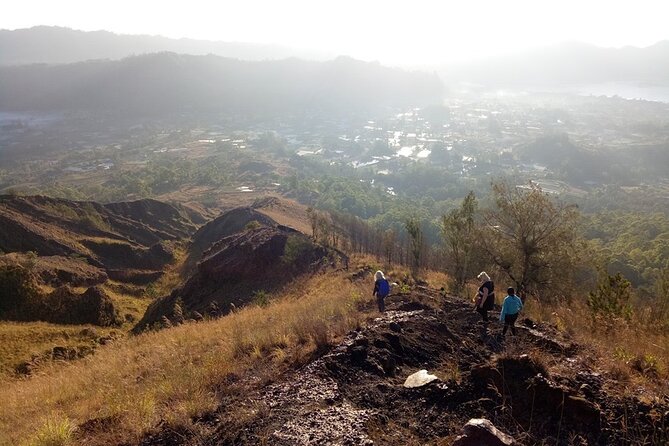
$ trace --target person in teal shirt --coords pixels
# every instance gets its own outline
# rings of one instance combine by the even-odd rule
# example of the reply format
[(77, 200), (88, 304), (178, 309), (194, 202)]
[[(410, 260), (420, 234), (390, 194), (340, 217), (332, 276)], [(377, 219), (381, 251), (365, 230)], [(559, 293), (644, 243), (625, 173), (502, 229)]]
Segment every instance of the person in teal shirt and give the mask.
[(504, 322), (504, 326), (502, 334), (504, 337), (509, 326), (514, 337), (516, 333), (515, 327), (515, 323), (523, 306), (522, 300), (517, 295), (516, 297), (514, 288), (510, 287), (507, 290), (508, 295), (504, 299), (500, 316), (500, 321)]

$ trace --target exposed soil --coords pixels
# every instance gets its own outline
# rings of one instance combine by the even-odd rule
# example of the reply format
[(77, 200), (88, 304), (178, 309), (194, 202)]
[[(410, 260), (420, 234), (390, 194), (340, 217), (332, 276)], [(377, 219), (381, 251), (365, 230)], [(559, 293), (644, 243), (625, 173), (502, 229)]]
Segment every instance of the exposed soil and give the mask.
[[(201, 430), (196, 437), (192, 432), (164, 426), (142, 440), (142, 446), (181, 444), (221, 445), (253, 444), (292, 445), (367, 445), (450, 444), (461, 431), (462, 426), (471, 418), (487, 418), (499, 429), (514, 437), (518, 444), (571, 445), (659, 445), (669, 443), (669, 395), (655, 395), (654, 400), (625, 390), (625, 384), (601, 372), (587, 349), (574, 343), (551, 327), (537, 326), (525, 319), (516, 337), (501, 338), (499, 325), (493, 323), (488, 331), (479, 321), (479, 316), (461, 301), (440, 297), (436, 291), (423, 289), (409, 296), (390, 296), (387, 312), (358, 331), (352, 332), (337, 346), (299, 369), (283, 374), (279, 381), (262, 385), (256, 377), (241, 379), (233, 385), (247, 389), (245, 393), (225, 395), (217, 411), (195, 421)], [(403, 386), (405, 378), (420, 369), (426, 369), (441, 379), (421, 387), (409, 389)], [(421, 304), (419, 300), (438, 302), (440, 309)]]

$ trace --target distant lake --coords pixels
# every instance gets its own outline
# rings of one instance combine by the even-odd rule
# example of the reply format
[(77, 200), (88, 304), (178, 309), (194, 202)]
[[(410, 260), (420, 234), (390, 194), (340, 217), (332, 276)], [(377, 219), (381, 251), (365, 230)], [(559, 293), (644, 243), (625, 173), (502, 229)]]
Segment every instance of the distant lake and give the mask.
[(669, 103), (669, 86), (648, 85), (632, 83), (613, 82), (589, 84), (570, 86), (556, 89), (559, 92), (573, 93), (584, 96), (603, 96), (612, 97), (617, 96), (626, 99), (640, 99), (644, 100)]
[(26, 124), (35, 125), (46, 124), (63, 117), (61, 114), (53, 113), (34, 113), (24, 112), (26, 113), (18, 112), (4, 112), (0, 111), (0, 125), (19, 121)]

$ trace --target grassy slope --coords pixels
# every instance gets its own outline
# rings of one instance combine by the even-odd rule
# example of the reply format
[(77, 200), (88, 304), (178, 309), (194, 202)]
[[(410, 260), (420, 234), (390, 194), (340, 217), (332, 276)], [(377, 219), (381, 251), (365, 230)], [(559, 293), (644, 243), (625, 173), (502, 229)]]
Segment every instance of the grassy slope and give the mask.
[[(152, 298), (169, 292), (181, 282), (179, 271), (185, 250), (181, 247), (177, 247), (174, 264), (169, 266), (162, 277), (148, 287), (151, 291), (150, 296), (145, 292), (143, 287), (122, 284), (114, 281), (109, 281), (103, 285), (103, 289), (112, 299), (122, 318), (129, 318), (122, 327), (103, 328), (86, 325), (62, 325), (39, 322), (21, 323), (6, 321), (0, 321), (0, 381), (11, 378), (16, 366), (25, 361), (30, 360), (33, 355), (41, 355), (56, 346), (69, 347), (74, 347), (91, 344), (94, 340), (89, 331), (82, 331), (86, 328), (94, 328), (98, 336), (104, 336), (113, 330), (127, 333), (132, 327), (134, 323), (142, 317)], [(46, 293), (53, 291), (53, 287), (40, 285), (41, 292)], [(81, 293), (86, 292), (87, 287), (73, 287), (74, 292)]]
[[(217, 320), (183, 325), (175, 328), (123, 339), (108, 347), (99, 349), (94, 356), (62, 366), (53, 365), (41, 375), (22, 381), (13, 381), (0, 389), (0, 445), (31, 444), (76, 444), (99, 445), (134, 441), (162, 420), (181, 426), (192, 426), (191, 419), (215, 408), (225, 396), (235, 376), (258, 376), (258, 385), (277, 378), (282, 371), (308, 359), (318, 348), (333, 341), (363, 321), (366, 315), (360, 311), (361, 303), (371, 303), (370, 280), (350, 282), (349, 273), (339, 272), (310, 278), (294, 283), (265, 307), (251, 306)], [(593, 331), (586, 312), (533, 307), (530, 303), (524, 315), (551, 322), (570, 332), (580, 341), (593, 346), (592, 350), (603, 369), (619, 374), (621, 382), (643, 385), (651, 393), (666, 392), (668, 355), (665, 351), (669, 336), (650, 333), (637, 326), (619, 326), (613, 331)], [(644, 356), (655, 358), (657, 372), (648, 373), (638, 370), (633, 359)], [(436, 288), (446, 281), (442, 274), (429, 273), (426, 278)], [(80, 426), (90, 420), (97, 420), (102, 429), (87, 429)], [(441, 372), (446, 376), (458, 372), (447, 368)], [(389, 276), (395, 280), (402, 275), (397, 272)]]
[[(1, 322), (0, 327), (0, 381), (9, 377), (19, 363), (30, 359), (32, 355), (39, 355), (49, 350), (55, 346), (74, 347), (91, 344), (94, 340), (91, 335), (92, 331), (87, 331), (83, 328), (94, 326), (86, 325), (67, 326), (42, 322)], [(100, 336), (105, 335), (111, 329), (101, 329), (95, 326), (94, 331)]]
[(593, 319), (592, 314), (584, 302), (575, 300), (568, 305), (541, 306), (535, 300), (527, 302), (523, 313), (534, 320), (553, 324), (560, 330), (569, 334), (580, 344), (589, 346), (598, 353), (601, 367), (623, 381), (629, 381), (662, 392), (669, 392), (669, 332), (658, 329), (658, 324), (647, 320), (643, 314), (634, 316), (630, 321), (619, 319)]
[[(11, 382), (0, 390), (0, 400), (5, 402), (0, 409), (0, 444), (48, 444), (45, 439), (56, 436), (71, 437), (74, 443), (105, 444), (136, 439), (160, 420), (187, 424), (192, 417), (214, 408), (217, 403), (217, 392), (231, 373), (247, 373), (261, 359), (280, 364), (308, 354), (359, 324), (361, 316), (357, 303), (369, 294), (369, 283), (355, 284), (346, 279), (344, 273), (318, 276), (295, 283), (267, 307), (251, 306), (218, 320), (184, 325), (175, 328), (124, 339), (109, 347), (100, 349), (94, 356), (62, 366), (44, 370), (44, 374), (27, 380)], [(82, 431), (72, 433), (69, 428), (92, 419), (105, 419), (110, 423), (105, 432), (88, 435)]]
[[(97, 337), (108, 335), (111, 331), (120, 332), (128, 332), (132, 327), (130, 320), (121, 327), (101, 327), (90, 325), (63, 325), (44, 322), (23, 322), (1, 321), (0, 326), (0, 381), (13, 378), (15, 367), (24, 361), (28, 361), (34, 356), (44, 354), (56, 346), (69, 347), (90, 346), (94, 344)], [(137, 320), (142, 316), (150, 302), (150, 299), (135, 297), (115, 291), (112, 287), (104, 286), (105, 291), (112, 299), (122, 317), (128, 315)], [(75, 287), (74, 291), (81, 293), (85, 292), (87, 288)], [(42, 287), (45, 292), (53, 291), (47, 287)]]

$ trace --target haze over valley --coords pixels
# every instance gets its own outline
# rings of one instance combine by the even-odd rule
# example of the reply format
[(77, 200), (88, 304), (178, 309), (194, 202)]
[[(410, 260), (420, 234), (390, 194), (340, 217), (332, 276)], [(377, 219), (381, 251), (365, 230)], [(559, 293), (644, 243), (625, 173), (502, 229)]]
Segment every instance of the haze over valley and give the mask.
[[(59, 7), (35, 0), (14, 6), (0, 20), (0, 314), (0, 418), (0, 445), (213, 445), (252, 444), (657, 445), (669, 443), (669, 41), (660, 3), (539, 6), (533, 2), (404, 3), (262, 2), (214, 4), (197, 0), (192, 5), (128, 4), (98, 6), (69, 1)], [(505, 289), (523, 305), (511, 319)], [(495, 288), (489, 311), (484, 308), (489, 274)], [(378, 271), (388, 278), (389, 295), (382, 295)]]

